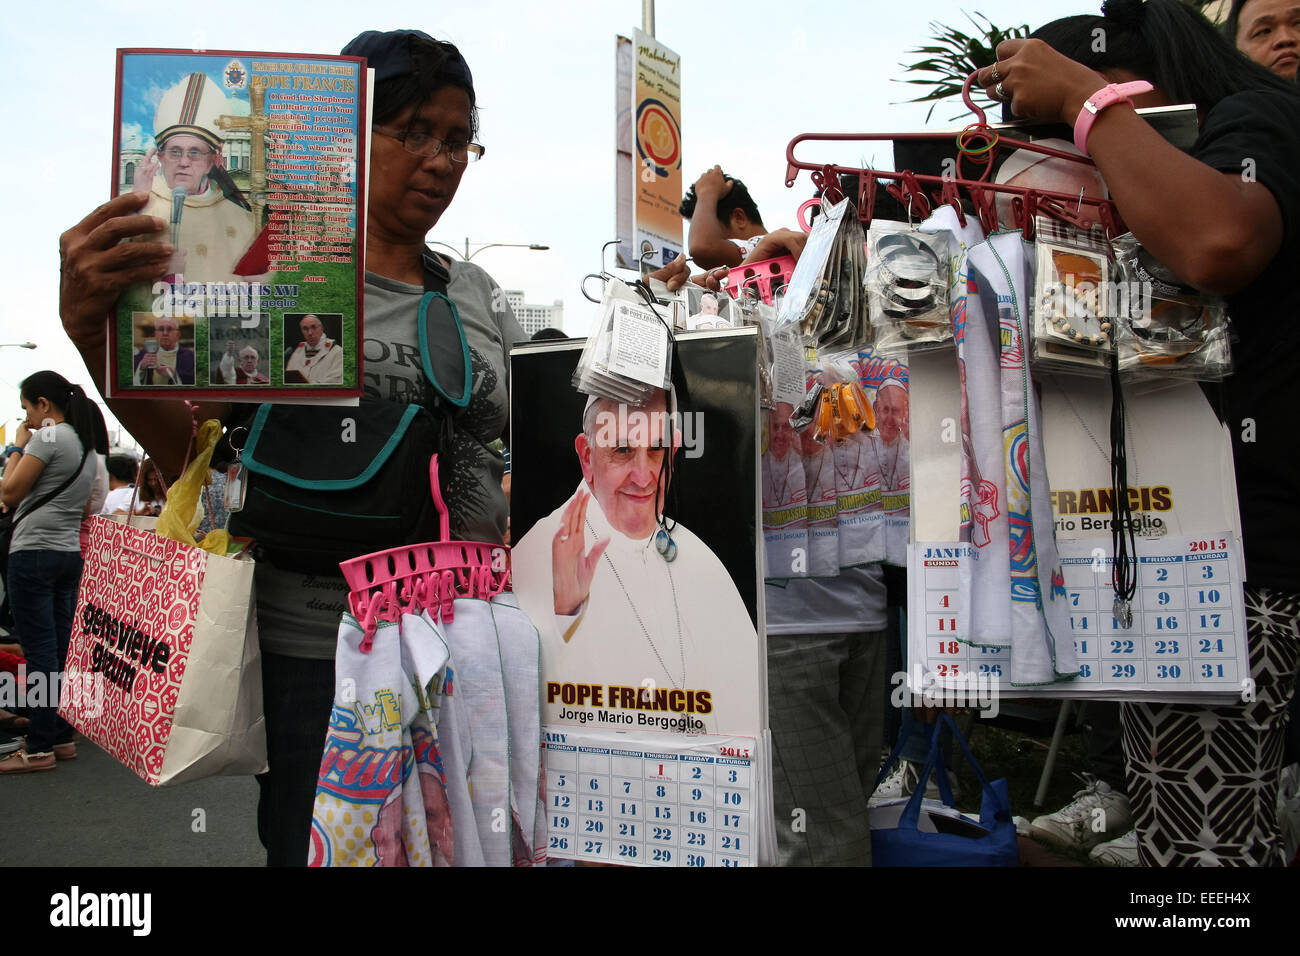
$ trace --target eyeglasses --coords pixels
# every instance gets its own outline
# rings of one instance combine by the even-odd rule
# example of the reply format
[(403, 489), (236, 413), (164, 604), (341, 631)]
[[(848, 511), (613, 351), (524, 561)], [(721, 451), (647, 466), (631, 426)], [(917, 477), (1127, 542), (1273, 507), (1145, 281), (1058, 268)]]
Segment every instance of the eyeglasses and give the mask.
[(215, 151), (211, 149), (190, 148), (186, 150), (174, 146), (166, 148), (162, 151), (163, 155), (168, 159), (174, 162), (178, 162), (184, 157), (192, 162), (196, 162), (204, 158), (214, 155)]
[(446, 142), (421, 131), (399, 130), (387, 127), (373, 126), (375, 132), (400, 141), (407, 152), (421, 157), (434, 157), (445, 149), (453, 162), (462, 164), (474, 162), (482, 158), (485, 153), (485, 147), (477, 143), (461, 142)]

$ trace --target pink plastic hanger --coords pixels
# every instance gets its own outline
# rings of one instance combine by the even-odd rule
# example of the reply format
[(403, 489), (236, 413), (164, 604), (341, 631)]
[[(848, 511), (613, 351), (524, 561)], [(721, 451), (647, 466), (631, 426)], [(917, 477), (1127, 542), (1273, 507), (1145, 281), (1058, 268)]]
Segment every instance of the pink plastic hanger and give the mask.
[(459, 597), (490, 600), (508, 588), (510, 579), (509, 548), (503, 545), (450, 540), (449, 513), (439, 489), (437, 455), (430, 458), (429, 470), (431, 494), (440, 517), (440, 541), (408, 545), (355, 558), (339, 564), (350, 589), (349, 606), (365, 635), (359, 650), (368, 654), (379, 622), (399, 622), (403, 614), (417, 614), (427, 610), (434, 619), (450, 623), (454, 618), (454, 600)]
[(732, 266), (727, 276), (722, 280), (725, 284), (725, 289), (734, 298), (739, 297), (741, 290), (747, 287), (755, 288), (762, 302), (772, 304), (774, 289), (786, 286), (795, 269), (795, 259), (788, 255)]
[[(865, 226), (872, 220), (878, 183), (904, 205), (928, 214), (931, 203), (958, 205), (961, 192), (970, 198), (986, 234), (1000, 228), (994, 203), (997, 194), (1020, 198), (1019, 215), (1028, 215), (1026, 207), (1085, 228), (1099, 222), (1111, 236), (1127, 231), (1112, 200), (988, 182), (994, 158), (1000, 151), (1022, 149), (1088, 166), (1095, 165), (1086, 157), (1011, 137), (1014, 127), (995, 129), (988, 125), (985, 112), (970, 97), (974, 72), (964, 81), (963, 98), (977, 119), (957, 135), (969, 147), (988, 147), (981, 155), (971, 157), (958, 153), (957, 176), (940, 176), (826, 164), (796, 159), (795, 148), (805, 141), (952, 141), (953, 132), (891, 133), (807, 133), (796, 136), (787, 146), (786, 187), (792, 187), (801, 169), (810, 172), (814, 185), (830, 191), (829, 199), (836, 202), (838, 191), (833, 188), (841, 175), (855, 176), (859, 179), (858, 214)], [(1027, 239), (1032, 231), (1032, 217), (1013, 224), (1024, 229)], [(966, 174), (966, 163), (976, 167)]]

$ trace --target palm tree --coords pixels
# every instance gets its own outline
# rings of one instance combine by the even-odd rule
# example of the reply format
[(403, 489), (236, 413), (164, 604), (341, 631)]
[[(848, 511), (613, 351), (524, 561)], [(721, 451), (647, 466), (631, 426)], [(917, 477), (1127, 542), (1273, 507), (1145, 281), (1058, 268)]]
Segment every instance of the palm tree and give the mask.
[[(972, 71), (994, 64), (996, 46), (1005, 39), (1026, 37), (1029, 32), (1028, 24), (1004, 29), (995, 25), (980, 12), (973, 15), (965, 14), (978, 32), (970, 35), (936, 21), (929, 24), (932, 45), (925, 45), (906, 52), (922, 55), (923, 59), (911, 64), (901, 64), (906, 72), (920, 74), (922, 78), (904, 79), (899, 82), (930, 87), (928, 92), (907, 102), (932, 102), (926, 117), (927, 124), (938, 101), (955, 98), (959, 101), (964, 81)], [(975, 87), (973, 94), (987, 106), (999, 105), (984, 96), (983, 91)], [(967, 113), (964, 109), (951, 119), (956, 120)]]
[[(1027, 24), (1005, 29), (996, 26), (983, 14), (977, 12), (973, 15), (964, 14), (978, 32), (970, 35), (936, 21), (929, 24), (931, 45), (922, 46), (906, 52), (924, 57), (913, 64), (900, 64), (906, 72), (920, 74), (920, 78), (906, 79), (897, 81), (931, 88), (928, 93), (907, 102), (932, 102), (926, 117), (927, 124), (938, 101), (952, 98), (960, 101), (961, 90), (966, 77), (973, 71), (994, 64), (996, 46), (1004, 39), (1026, 37), (1031, 32)], [(1229, 4), (1228, 0), (1184, 0), (1218, 24), (1225, 17)], [(982, 90), (973, 89), (973, 96), (987, 107), (1000, 105), (984, 96)], [(964, 107), (952, 120), (957, 120), (967, 114)]]

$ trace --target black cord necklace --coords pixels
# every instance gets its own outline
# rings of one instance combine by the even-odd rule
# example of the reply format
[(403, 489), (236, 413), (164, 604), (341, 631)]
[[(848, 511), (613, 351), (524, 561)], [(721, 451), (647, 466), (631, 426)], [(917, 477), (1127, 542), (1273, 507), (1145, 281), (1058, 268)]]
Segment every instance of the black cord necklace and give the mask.
[[(656, 550), (666, 562), (671, 563), (677, 555), (677, 546), (672, 537), (677, 522), (667, 518), (659, 503), (658, 489), (664, 489), (664, 499), (671, 504), (673, 512), (678, 514), (676, 492), (671, 483), (671, 464), (674, 448), (674, 432), (676, 425), (675, 389), (670, 387), (666, 392), (667, 430), (667, 446), (661, 462), (659, 481), (656, 491), (655, 510), (658, 529), (653, 537)], [(672, 329), (659, 313), (656, 301), (647, 283), (643, 280), (638, 280), (632, 285), (635, 290), (649, 306), (652, 312), (665, 328), (669, 343), (669, 379), (679, 374), (676, 351), (676, 338)]]
[(1125, 408), (1118, 367), (1118, 355), (1112, 351), (1110, 373), (1112, 396), (1110, 432), (1112, 495), (1112, 538), (1114, 594), (1114, 617), (1119, 627), (1128, 628), (1132, 625), (1132, 602), (1137, 586), (1137, 559), (1131, 505), (1128, 493), (1128, 468), (1125, 437)]

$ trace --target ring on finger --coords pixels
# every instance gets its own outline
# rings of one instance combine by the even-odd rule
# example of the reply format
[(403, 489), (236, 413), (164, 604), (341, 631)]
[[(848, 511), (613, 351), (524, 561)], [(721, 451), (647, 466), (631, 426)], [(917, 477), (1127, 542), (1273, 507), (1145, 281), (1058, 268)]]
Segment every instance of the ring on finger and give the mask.
[(992, 69), (992, 73), (990, 78), (992, 82), (997, 83), (1003, 78), (998, 69), (996, 62)]
[(1004, 102), (1008, 100), (1008, 98), (1002, 82), (998, 82), (994, 89), (994, 94), (997, 99)]
[(560, 536), (560, 540), (561, 542), (565, 542), (569, 539), (569, 535), (567, 533)]

